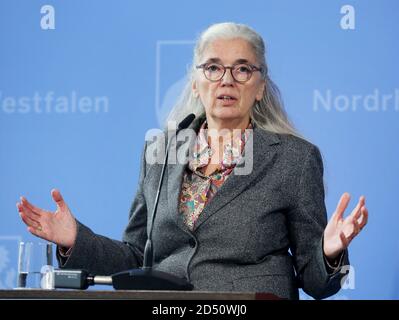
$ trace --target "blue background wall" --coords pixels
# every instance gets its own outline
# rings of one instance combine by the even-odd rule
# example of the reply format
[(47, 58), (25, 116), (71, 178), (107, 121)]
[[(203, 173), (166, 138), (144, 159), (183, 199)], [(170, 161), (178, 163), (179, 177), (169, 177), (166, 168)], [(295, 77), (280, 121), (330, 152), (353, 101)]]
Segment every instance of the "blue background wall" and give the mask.
[[(119, 239), (127, 222), (128, 210), (136, 190), (140, 155), (146, 131), (157, 126), (180, 89), (192, 54), (193, 39), (212, 22), (234, 21), (250, 25), (264, 37), (268, 47), (267, 57), (272, 77), (281, 89), (288, 112), (298, 129), (321, 149), (325, 162), (326, 204), (330, 216), (341, 194), (347, 190), (353, 197), (348, 214), (361, 194), (365, 195), (370, 214), (368, 227), (351, 245), (350, 254), (355, 273), (355, 289), (341, 290), (333, 299), (399, 299), (399, 253), (397, 196), (399, 188), (398, 160), (399, 110), (398, 56), (399, 2), (394, 0), (346, 1), (331, 0), (325, 1), (201, 1), (48, 1), (0, 0), (0, 288), (12, 287), (15, 283), (17, 241), (32, 239), (19, 219), (15, 205), (20, 195), (24, 195), (39, 207), (54, 210), (49, 191), (55, 187), (60, 189), (75, 216), (98, 233)], [(54, 107), (47, 112), (43, 100), (35, 110), (34, 95), (44, 98), (51, 93), (55, 100), (67, 96), (71, 107), (71, 96), (106, 99), (109, 103), (98, 110), (58, 112)], [(55, 30), (42, 30), (40, 8), (47, 3), (55, 8)], [(341, 7), (348, 4), (355, 8), (355, 30), (341, 29)], [(321, 102), (329, 93), (332, 101), (328, 106)]]

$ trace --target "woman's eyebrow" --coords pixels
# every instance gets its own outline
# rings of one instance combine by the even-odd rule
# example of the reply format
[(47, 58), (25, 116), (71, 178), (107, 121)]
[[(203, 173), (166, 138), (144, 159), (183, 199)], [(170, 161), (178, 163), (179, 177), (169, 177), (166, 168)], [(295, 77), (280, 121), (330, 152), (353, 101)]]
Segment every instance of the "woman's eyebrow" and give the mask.
[[(222, 60), (220, 58), (214, 57), (216, 58), (211, 58), (207, 59), (205, 63), (218, 63), (222, 64)], [(235, 60), (233, 64), (237, 64), (248, 63), (250, 62), (246, 59), (242, 58)]]

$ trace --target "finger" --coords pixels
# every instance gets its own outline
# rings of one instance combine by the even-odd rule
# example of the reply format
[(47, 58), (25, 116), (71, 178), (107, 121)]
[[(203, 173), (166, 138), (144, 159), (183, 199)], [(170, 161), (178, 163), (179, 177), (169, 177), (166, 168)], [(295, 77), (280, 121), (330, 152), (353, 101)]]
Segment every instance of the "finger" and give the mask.
[(45, 235), (44, 231), (40, 228), (36, 228), (29, 226), (28, 226), (27, 230), (34, 235), (43, 239), (48, 240)]
[(360, 224), (359, 222), (360, 229), (364, 229), (362, 228), (367, 224), (368, 220), (368, 210), (364, 205), (361, 209), (362, 216), (360, 217), (362, 218)]
[(340, 238), (342, 243), (343, 243), (345, 249), (346, 248), (349, 246), (350, 241), (341, 230), (340, 234)]
[(45, 210), (39, 208), (30, 203), (25, 197), (21, 196), (20, 199), (23, 206), (28, 208), (33, 212), (38, 215), (44, 214)]
[(346, 232), (346, 238), (348, 242), (348, 244), (358, 235), (361, 230), (359, 224), (356, 219), (352, 216), (348, 217), (347, 217), (344, 222), (344, 229)]
[(358, 222), (355, 216), (351, 215), (344, 219), (342, 226), (343, 226), (344, 235), (345, 234), (347, 238), (351, 239), (360, 231), (360, 227)]
[(350, 196), (349, 193), (345, 192), (341, 197), (338, 203), (336, 210), (334, 214), (334, 218), (338, 220), (341, 220), (343, 216), (343, 214), (346, 209), (348, 205), (350, 200)]
[(29, 227), (37, 228), (41, 228), (40, 222), (33, 220), (27, 216), (22, 212), (21, 214), (20, 212), (20, 216), (24, 223)]
[(353, 226), (353, 238), (357, 236), (360, 232), (361, 231), (360, 226), (357, 220), (355, 219), (354, 218), (352, 222)]
[(352, 212), (351, 215), (352, 216), (357, 219), (360, 217), (361, 211), (360, 212), (361, 207), (365, 205), (365, 197), (363, 196), (361, 196), (358, 203)]
[(55, 189), (53, 189), (52, 188), (51, 193), (53, 199), (56, 203), (58, 207), (62, 209), (65, 208), (66, 208), (66, 204), (59, 190)]
[(20, 203), (17, 203), (17, 207), (19, 212), (19, 214), (24, 223), (28, 225), (29, 226), (38, 227), (40, 226), (40, 222), (37, 219), (38, 216), (32, 213), (28, 212), (26, 212)]
[(23, 214), (31, 220), (35, 221), (35, 222), (39, 223), (40, 216), (36, 214), (28, 208), (23, 206), (21, 203), (17, 203), (17, 208), (20, 214)]

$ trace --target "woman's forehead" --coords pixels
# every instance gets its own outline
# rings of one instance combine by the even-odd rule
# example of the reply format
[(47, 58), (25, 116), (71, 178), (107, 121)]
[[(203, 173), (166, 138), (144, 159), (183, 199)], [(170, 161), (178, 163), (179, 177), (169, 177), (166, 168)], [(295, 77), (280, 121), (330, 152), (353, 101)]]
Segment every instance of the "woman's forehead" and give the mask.
[(254, 63), (256, 59), (254, 51), (252, 47), (247, 40), (236, 38), (234, 39), (217, 39), (209, 43), (204, 49), (202, 56), (202, 60), (223, 63), (235, 63), (245, 61), (249, 63)]

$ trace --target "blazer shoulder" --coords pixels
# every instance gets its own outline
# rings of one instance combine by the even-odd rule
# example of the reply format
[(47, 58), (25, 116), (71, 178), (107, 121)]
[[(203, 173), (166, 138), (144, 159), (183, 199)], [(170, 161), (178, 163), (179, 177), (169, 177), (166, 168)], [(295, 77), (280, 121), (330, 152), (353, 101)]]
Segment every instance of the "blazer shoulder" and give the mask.
[[(318, 146), (303, 138), (289, 134), (281, 134), (263, 130), (262, 135), (264, 141), (267, 141), (269, 145), (274, 144), (278, 152), (280, 161), (285, 168), (293, 168), (293, 170), (300, 170), (306, 162), (317, 163), (317, 166), (323, 167), (323, 157)], [(265, 149), (265, 144), (263, 144), (262, 149)]]
[(286, 134), (276, 133), (260, 129), (261, 134), (264, 140), (268, 142), (273, 142), (269, 144), (279, 144), (280, 148), (292, 154), (303, 154), (307, 155), (308, 153), (313, 152), (320, 153), (319, 147), (304, 138), (299, 137), (291, 134)]
[(299, 152), (303, 152), (307, 153), (310, 151), (314, 151), (319, 150), (319, 147), (314, 144), (311, 142), (303, 138), (289, 134), (278, 134), (279, 137), (282, 145), (286, 148), (298, 151)]
[(324, 162), (322, 154), (318, 146), (307, 140), (303, 138), (287, 134), (279, 134), (282, 156), (288, 161), (294, 164), (298, 169), (303, 167), (305, 163), (309, 166), (315, 166), (323, 169), (324, 165), (323, 162)]

